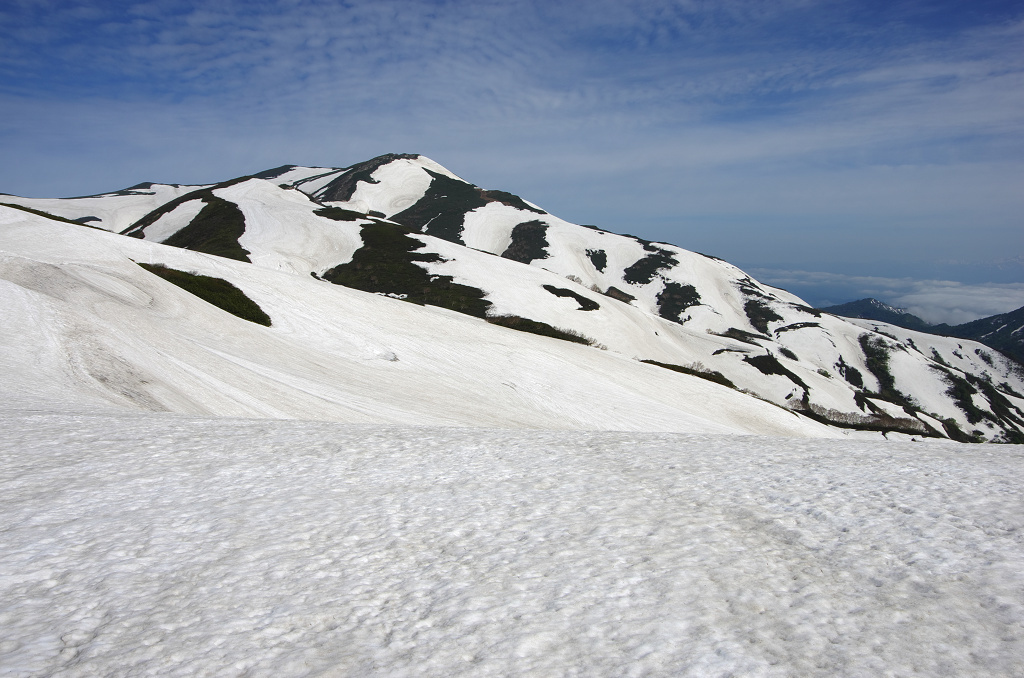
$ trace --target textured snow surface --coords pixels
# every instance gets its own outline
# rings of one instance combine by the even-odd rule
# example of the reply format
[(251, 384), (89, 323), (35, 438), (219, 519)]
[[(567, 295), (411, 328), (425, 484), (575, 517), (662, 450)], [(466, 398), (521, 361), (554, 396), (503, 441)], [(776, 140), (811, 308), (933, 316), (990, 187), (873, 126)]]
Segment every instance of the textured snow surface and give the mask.
[(0, 674), (12, 676), (578, 675), (811, 676), (942, 675), (1024, 675), (1024, 553), (1022, 549), (1024, 449), (1010, 446), (857, 442), (675, 434), (528, 432), (201, 418), (153, 414), (111, 416), (0, 412), (0, 629)]

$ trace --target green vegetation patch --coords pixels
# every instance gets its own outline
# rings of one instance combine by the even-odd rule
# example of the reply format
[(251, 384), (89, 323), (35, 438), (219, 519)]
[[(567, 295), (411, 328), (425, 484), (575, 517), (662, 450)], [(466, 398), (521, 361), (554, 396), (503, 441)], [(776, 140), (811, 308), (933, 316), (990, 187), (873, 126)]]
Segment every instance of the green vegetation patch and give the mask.
[(238, 288), (224, 279), (193, 274), (170, 268), (160, 264), (151, 265), (139, 263), (139, 266), (217, 307), (242, 319), (266, 326), (271, 326), (271, 318), (253, 301)]
[(642, 360), (641, 362), (654, 365), (680, 373), (701, 378), (707, 380), (735, 389), (735, 384), (720, 372), (706, 369), (702, 369), (702, 366), (697, 365), (689, 367), (673, 364), (662, 363), (654, 360)]
[(712, 333), (718, 336), (726, 337), (761, 348), (763, 346), (758, 342), (765, 340), (767, 337), (731, 327), (724, 332), (720, 333)]
[(821, 318), (822, 312), (819, 310), (805, 305), (790, 303), (790, 307), (808, 314), (812, 315), (817, 318)]
[(517, 224), (512, 231), (510, 244), (500, 256), (518, 262), (528, 264), (535, 260), (548, 258), (549, 254), (546, 248), (549, 244), (546, 239), (546, 232), (549, 226), (545, 221), (533, 220)]
[(863, 376), (861, 372), (856, 368), (846, 363), (841, 354), (838, 360), (835, 364), (836, 369), (847, 382), (856, 388), (861, 389), (864, 387)]
[(591, 346), (595, 344), (594, 340), (573, 330), (560, 329), (544, 323), (514, 315), (487, 316), (487, 322), (515, 330)]
[(361, 235), (364, 245), (355, 252), (351, 261), (328, 270), (321, 276), (324, 280), (363, 291), (393, 295), (415, 304), (438, 306), (484, 319), (492, 303), (484, 299), (485, 294), (481, 289), (454, 283), (452, 276), (432, 275), (416, 262), (427, 263), (444, 261), (435, 253), (420, 254), (415, 251), (426, 246), (422, 242), (409, 236), (409, 228), (381, 221), (362, 226)]
[(603, 293), (604, 295), (627, 304), (629, 304), (637, 298), (613, 286), (608, 288), (608, 290)]
[(741, 279), (737, 280), (736, 284), (741, 293), (749, 297), (756, 297), (766, 299), (772, 299), (769, 295), (765, 294), (755, 281), (747, 275)]
[(595, 249), (587, 249), (586, 254), (598, 272), (604, 272), (607, 266), (607, 254), (605, 250), (601, 249), (593, 250)]
[(579, 305), (578, 310), (585, 311), (591, 311), (599, 309), (600, 305), (596, 302), (571, 290), (550, 285), (543, 285), (543, 289), (558, 297), (564, 297), (573, 298)]
[[(1011, 402), (989, 381), (970, 374), (961, 375), (951, 369), (934, 367), (942, 373), (949, 386), (946, 392), (964, 413), (970, 424), (976, 424), (984, 420), (990, 421), (1004, 429), (1005, 436), (1009, 442), (1024, 442), (1024, 436), (1015, 428), (1024, 426), (1024, 413)], [(973, 396), (980, 393), (988, 402), (992, 410), (991, 412), (979, 408), (975, 405)]]
[(908, 405), (914, 407), (909, 397), (896, 389), (895, 380), (889, 369), (889, 362), (891, 350), (882, 339), (876, 338), (869, 334), (861, 334), (858, 340), (865, 356), (868, 369), (879, 382), (879, 389), (878, 396), (883, 399), (904, 406)]
[(748, 298), (744, 305), (744, 311), (752, 326), (764, 334), (768, 334), (768, 323), (774, 321), (779, 321), (784, 319), (761, 298), (756, 297), (754, 298)]
[(799, 357), (791, 350), (783, 346), (779, 346), (778, 349), (780, 354), (786, 357), (791, 360), (795, 361), (799, 361)]
[(774, 332), (776, 336), (785, 332), (808, 328), (821, 328), (820, 324), (815, 322), (800, 322), (778, 328)]
[(165, 240), (161, 244), (251, 263), (248, 252), (239, 243), (239, 238), (245, 233), (245, 220), (243, 214), (236, 204), (213, 195), (211, 191), (209, 196), (204, 198), (205, 206), (189, 224)]
[(269, 180), (276, 178), (297, 167), (294, 165), (283, 165), (278, 167), (262, 171), (251, 175), (254, 178)]
[(763, 374), (784, 376), (804, 390), (804, 399), (807, 400), (809, 388), (801, 378), (781, 364), (771, 353), (752, 356), (746, 356), (742, 359), (757, 369)]
[(840, 412), (831, 408), (825, 408), (814, 404), (810, 404), (799, 410), (801, 414), (824, 424), (848, 429), (884, 432), (895, 432), (926, 437), (941, 437), (937, 432), (916, 418), (910, 417), (894, 417), (883, 412), (877, 412), (866, 415), (859, 415), (855, 413)]
[(693, 285), (684, 285), (671, 281), (666, 281), (663, 289), (658, 294), (656, 298), (659, 316), (675, 322), (679, 322), (680, 314), (689, 307), (700, 305), (701, 299), (699, 294)]
[(354, 222), (362, 219), (366, 219), (368, 216), (359, 212), (336, 207), (326, 207), (314, 210), (314, 214), (337, 221), (348, 222)]
[(626, 268), (623, 273), (623, 280), (628, 284), (641, 285), (650, 283), (658, 271), (670, 268), (678, 264), (675, 254), (667, 250), (657, 247), (645, 241), (643, 247), (650, 253)]

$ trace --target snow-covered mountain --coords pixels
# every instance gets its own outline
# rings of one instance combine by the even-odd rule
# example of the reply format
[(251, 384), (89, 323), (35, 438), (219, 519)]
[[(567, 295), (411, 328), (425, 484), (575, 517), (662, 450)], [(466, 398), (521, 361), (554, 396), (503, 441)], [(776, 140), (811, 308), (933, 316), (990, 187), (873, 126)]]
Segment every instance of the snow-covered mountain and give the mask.
[[(796, 296), (758, 282), (727, 262), (678, 247), (569, 223), (511, 193), (481, 189), (421, 155), (388, 155), (345, 168), (282, 167), (210, 186), (143, 186), (99, 197), (53, 200), (3, 197), (0, 215), (4, 298), (18, 320), (4, 346), (11, 369), (21, 377), (6, 388), (28, 396), (186, 412), (371, 421), (541, 427), (750, 432), (817, 436), (879, 431), (967, 440), (1024, 441), (1024, 377), (1017, 365), (978, 343), (914, 332), (877, 322), (849, 320), (813, 309)], [(228, 281), (267, 313), (272, 326), (263, 328), (223, 313), (133, 262), (160, 266)], [(65, 223), (24, 210), (29, 208), (78, 223)], [(29, 375), (31, 360), (46, 368)], [(16, 337), (33, 334), (31, 348)]]

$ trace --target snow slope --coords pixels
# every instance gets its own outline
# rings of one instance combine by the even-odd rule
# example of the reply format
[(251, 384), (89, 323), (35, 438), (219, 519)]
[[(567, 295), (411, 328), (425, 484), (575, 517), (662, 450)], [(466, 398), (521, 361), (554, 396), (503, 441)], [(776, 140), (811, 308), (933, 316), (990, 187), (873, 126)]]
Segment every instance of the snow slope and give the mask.
[(1024, 458), (1019, 447), (628, 433), (563, 433), (219, 419), (149, 414), (91, 415), (0, 411), (0, 606), (0, 674), (15, 676), (488, 676), (531, 675), (625, 676), (1018, 676), (1024, 674), (1024, 500), (1020, 483)]
[[(419, 306), (326, 283), (289, 271), (280, 271), (44, 219), (14, 209), (0, 208), (0, 301), (4, 306), (0, 360), (4, 373), (0, 398), (8, 406), (67, 409), (112, 407), (232, 416), (320, 419), (358, 423), (388, 423), (545, 428), (741, 432), (780, 435), (839, 435), (824, 426), (705, 380), (674, 373), (601, 350), (506, 329), (443, 309)], [(234, 317), (135, 265), (137, 261), (223, 278), (236, 285), (272, 317), (269, 329)]]
[(153, 210), (174, 199), (203, 187), (196, 185), (172, 185), (145, 183), (131, 188), (111, 193), (75, 198), (51, 199), (24, 198), (0, 193), (0, 202), (20, 205), (91, 226), (114, 232), (120, 232)]

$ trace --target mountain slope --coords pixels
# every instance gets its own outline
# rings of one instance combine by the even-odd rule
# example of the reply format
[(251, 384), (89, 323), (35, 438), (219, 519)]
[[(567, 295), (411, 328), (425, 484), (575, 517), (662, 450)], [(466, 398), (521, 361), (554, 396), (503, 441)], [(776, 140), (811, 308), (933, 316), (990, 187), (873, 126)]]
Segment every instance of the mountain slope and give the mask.
[[(510, 328), (591, 344), (608, 352), (579, 346), (573, 356), (608, 355), (631, 364), (646, 360), (660, 377), (732, 384), (736, 396), (752, 404), (760, 399), (832, 426), (969, 440), (1024, 441), (1024, 381), (1013, 363), (972, 343), (917, 333), (899, 333), (877, 323), (852, 322), (808, 307), (796, 295), (762, 284), (726, 262), (677, 247), (569, 223), (512, 194), (477, 188), (425, 157), (393, 154), (341, 169), (286, 166), (265, 172), (176, 195), (123, 230), (138, 246), (169, 251), (156, 243), (239, 259), (236, 274), (258, 268), (303, 280), (303, 294), (320, 298), (333, 288), (323, 281), (395, 298), (379, 311), (390, 318), (408, 303), (446, 308)], [(474, 368), (453, 366), (452, 380), (472, 379)], [(512, 332), (510, 341), (538, 341)], [(426, 322), (416, 313), (407, 322)], [(316, 333), (330, 344), (329, 334)]]
[[(108, 411), (113, 408), (227, 416), (320, 419), (353, 423), (477, 426), (564, 429), (665, 430), (830, 436), (826, 427), (715, 384), (650, 366), (607, 352), (497, 327), (476, 318), (345, 288), (304, 276), (49, 220), (0, 207), (0, 291), (5, 321), (0, 328), (0, 365), (5, 375), (0, 391), (5, 407), (73, 411)], [(234, 317), (134, 263), (155, 264), (225, 280), (240, 290), (272, 319), (268, 328)]]
[(1024, 365), (1024, 307), (1004, 314), (1000, 314), (953, 326), (946, 324), (932, 325), (902, 309), (889, 306), (875, 299), (869, 298), (820, 309), (824, 311), (845, 317), (878, 320), (905, 328), (942, 336), (954, 337), (976, 341), (996, 350), (1011, 358), (1019, 364)]
[(939, 325), (932, 327), (930, 331), (980, 342), (997, 350), (1012, 358), (1024, 366), (1024, 306), (1013, 311), (984, 318), (955, 326)]
[(53, 199), (26, 198), (0, 194), (0, 204), (6, 203), (27, 207), (76, 222), (110, 231), (119, 232), (128, 227), (138, 219), (170, 201), (203, 187), (194, 186), (142, 183), (130, 188), (110, 193), (73, 198)]

